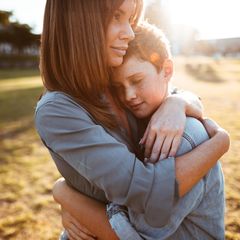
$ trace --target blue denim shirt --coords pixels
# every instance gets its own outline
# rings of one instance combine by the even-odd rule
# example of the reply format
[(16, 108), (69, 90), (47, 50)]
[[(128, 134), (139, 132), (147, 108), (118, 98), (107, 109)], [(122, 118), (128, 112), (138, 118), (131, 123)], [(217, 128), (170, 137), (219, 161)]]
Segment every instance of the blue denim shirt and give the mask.
[(99, 200), (106, 202), (106, 200), (122, 205), (126, 206), (136, 213), (140, 213), (144, 214), (144, 218), (149, 225), (155, 227), (163, 226), (168, 220), (170, 216), (174, 201), (175, 187), (175, 158), (170, 158), (159, 162), (155, 164), (143, 164), (135, 155), (125, 140), (118, 133), (110, 131), (97, 123), (89, 113), (69, 96), (60, 92), (47, 92), (39, 101), (36, 108), (35, 121), (37, 130), (43, 142), (48, 149), (59, 171), (69, 184), (81, 192), (82, 181), (86, 182), (85, 187), (93, 188)]

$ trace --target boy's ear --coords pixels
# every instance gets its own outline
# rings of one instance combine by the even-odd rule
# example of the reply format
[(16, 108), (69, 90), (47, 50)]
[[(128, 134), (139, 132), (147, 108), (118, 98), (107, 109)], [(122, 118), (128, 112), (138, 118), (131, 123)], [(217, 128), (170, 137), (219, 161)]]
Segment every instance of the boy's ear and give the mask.
[(164, 73), (164, 77), (169, 81), (171, 78), (173, 74), (173, 61), (170, 59), (166, 59), (163, 64), (162, 69)]

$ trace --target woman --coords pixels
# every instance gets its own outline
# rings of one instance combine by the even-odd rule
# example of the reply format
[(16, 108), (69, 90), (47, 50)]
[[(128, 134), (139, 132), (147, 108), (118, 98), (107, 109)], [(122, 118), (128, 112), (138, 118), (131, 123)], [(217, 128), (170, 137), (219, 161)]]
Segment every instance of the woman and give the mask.
[[(135, 37), (132, 29), (137, 23), (140, 14), (142, 2), (131, 0), (98, 0), (81, 1), (77, 0), (48, 0), (46, 4), (41, 51), (41, 71), (46, 92), (38, 103), (36, 111), (36, 126), (41, 139), (50, 152), (60, 172), (70, 185), (96, 199), (104, 201), (109, 200), (127, 206), (135, 211), (144, 213), (146, 221), (153, 226), (163, 226), (170, 215), (175, 193), (175, 181), (177, 180), (179, 187), (179, 195), (183, 196), (187, 192), (204, 176), (226, 149), (226, 145), (222, 145), (222, 152), (216, 152), (210, 146), (219, 142), (214, 137), (191, 153), (178, 158), (171, 158), (166, 161), (161, 161), (146, 168), (125, 145), (130, 139), (129, 127), (126, 115), (114, 102), (108, 88), (110, 68), (121, 64), (129, 42)], [(169, 97), (165, 103), (153, 116), (147, 134), (146, 150), (151, 149), (154, 141), (163, 142), (163, 149), (173, 155), (176, 151), (185, 121), (185, 112), (200, 118), (199, 107), (194, 97), (190, 102), (183, 97)], [(177, 116), (179, 126), (177, 130), (168, 134), (165, 141), (162, 134), (151, 129), (156, 125), (162, 129), (167, 125), (170, 129), (175, 128), (174, 116)], [(106, 231), (98, 224), (89, 230), (96, 230), (99, 237), (106, 238), (106, 233), (111, 233), (109, 224)], [(165, 168), (167, 173), (155, 174), (159, 168)], [(168, 181), (169, 185), (167, 189), (164, 187), (163, 180)], [(148, 155), (155, 161), (160, 153), (153, 156)], [(118, 125), (124, 126), (119, 130)], [(133, 130), (130, 135), (134, 138)], [(206, 152), (203, 157), (201, 152)], [(191, 165), (195, 167), (189, 170)], [(176, 180), (174, 173), (176, 168)], [(170, 114), (167, 109), (171, 109)], [(171, 119), (169, 124), (169, 115)], [(120, 131), (124, 129), (128, 131)]]
[[(217, 163), (209, 172), (190, 192), (175, 203), (168, 223), (161, 228), (151, 228), (144, 220), (143, 216), (128, 209), (128, 214), (125, 213), (127, 209), (114, 204), (108, 205), (107, 210), (111, 225), (120, 239), (147, 239), (165, 239), (171, 237), (171, 239), (192, 239), (193, 237), (197, 239), (224, 239), (224, 201), (223, 178), (220, 163)], [(143, 129), (148, 120), (154, 112), (163, 102), (170, 93), (170, 88), (169, 84), (173, 71), (173, 65), (168, 41), (162, 32), (154, 26), (144, 23), (137, 27), (135, 39), (130, 42), (127, 53), (124, 57), (124, 61), (122, 65), (113, 70), (112, 85), (114, 91), (123, 105), (137, 117)], [(205, 130), (198, 120), (192, 118), (188, 118), (180, 146), (177, 153), (177, 157), (187, 152), (209, 138)], [(81, 231), (67, 225), (73, 221), (65, 222), (69, 219), (64, 216), (64, 222), (68, 232), (72, 232), (79, 237)], [(70, 207), (64, 204), (67, 195), (63, 187), (59, 196), (54, 195), (60, 203), (62, 203), (67, 209)], [(71, 198), (71, 207), (77, 206), (75, 211), (81, 219), (82, 211), (78, 211), (76, 198)], [(81, 208), (92, 210), (87, 204), (82, 204), (80, 200)], [(210, 136), (214, 136), (216, 133), (208, 127)], [(89, 217), (94, 218), (95, 214)]]

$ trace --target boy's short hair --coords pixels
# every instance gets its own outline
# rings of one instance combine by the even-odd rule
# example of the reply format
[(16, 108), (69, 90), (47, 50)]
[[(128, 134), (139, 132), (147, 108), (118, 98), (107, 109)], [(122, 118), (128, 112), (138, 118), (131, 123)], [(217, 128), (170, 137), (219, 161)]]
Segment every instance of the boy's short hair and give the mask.
[(160, 71), (164, 60), (171, 58), (171, 54), (169, 41), (168, 40), (162, 30), (157, 27), (146, 22), (142, 22), (135, 30), (135, 39), (129, 43), (129, 47), (128, 48), (127, 53), (124, 58), (124, 60), (125, 60), (130, 57), (134, 56), (141, 60), (150, 62), (156, 67), (158, 71)]

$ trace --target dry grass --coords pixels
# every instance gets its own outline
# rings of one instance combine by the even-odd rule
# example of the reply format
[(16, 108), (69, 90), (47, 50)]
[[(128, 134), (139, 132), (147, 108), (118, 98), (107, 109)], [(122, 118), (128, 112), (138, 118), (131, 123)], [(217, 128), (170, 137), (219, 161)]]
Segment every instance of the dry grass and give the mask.
[[(34, 73), (14, 71), (10, 73), (0, 72), (0, 114), (0, 193), (0, 239), (40, 239), (57, 239), (61, 229), (60, 214), (59, 209), (52, 199), (51, 193), (52, 185), (59, 175), (48, 153), (41, 143), (34, 129), (33, 122), (34, 107), (38, 97), (42, 90), (40, 78)], [(227, 59), (215, 61), (208, 58), (187, 59), (179, 57), (176, 61), (176, 72), (174, 81), (178, 87), (190, 90), (201, 96), (206, 109), (206, 114), (216, 120), (230, 132), (232, 142), (230, 151), (222, 159), (226, 182), (227, 211), (226, 216), (226, 238), (234, 240), (240, 239), (240, 167), (239, 161), (240, 157), (240, 114), (240, 61)]]
[[(240, 80), (240, 60), (222, 59), (215, 60), (207, 58), (192, 58), (188, 59), (184, 58), (178, 58), (175, 60), (176, 68), (175, 77), (173, 81), (178, 87), (192, 91), (198, 94), (202, 99), (205, 109), (205, 115), (206, 115), (214, 119), (222, 126), (229, 131), (231, 138), (231, 144), (230, 151), (221, 159), (225, 176), (227, 205), (226, 218), (226, 239), (230, 239), (235, 240), (240, 239), (240, 163), (240, 151), (239, 153), (240, 145)], [(206, 69), (210, 69), (212, 70), (206, 73)], [(189, 74), (189, 67), (192, 71)], [(208, 77), (203, 75), (208, 73)]]
[[(53, 162), (50, 158), (48, 153), (41, 143), (35, 131), (33, 123), (34, 108), (39, 95), (42, 91), (42, 87), (40, 77), (35, 74), (17, 71), (12, 71), (14, 78), (10, 78), (10, 74), (0, 72), (0, 76), (5, 75), (7, 79), (0, 80), (0, 160), (1, 167), (0, 172), (0, 239), (57, 239), (61, 228), (61, 224), (59, 216), (59, 209), (52, 199), (51, 190), (54, 182), (59, 176)], [(18, 74), (21, 77), (15, 78)]]

